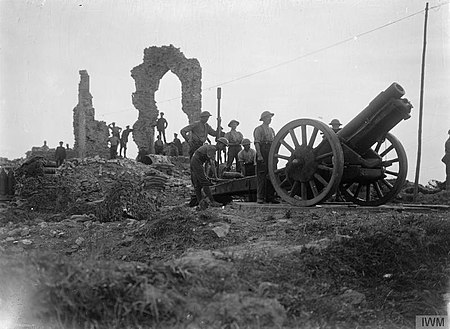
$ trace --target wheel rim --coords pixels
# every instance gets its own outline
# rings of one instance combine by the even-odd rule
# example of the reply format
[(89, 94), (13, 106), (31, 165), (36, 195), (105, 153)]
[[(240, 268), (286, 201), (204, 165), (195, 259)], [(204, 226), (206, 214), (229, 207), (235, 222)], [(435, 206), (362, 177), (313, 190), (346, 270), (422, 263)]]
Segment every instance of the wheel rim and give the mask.
[(384, 204), (393, 199), (400, 191), (406, 181), (407, 169), (407, 158), (406, 153), (402, 145), (396, 137), (388, 132), (385, 139), (375, 143), (372, 148), (382, 159), (382, 163), (381, 167), (385, 177), (371, 181), (361, 182), (344, 183), (340, 187), (341, 192), (346, 200), (351, 201), (357, 204), (365, 206), (376, 206)]
[(343, 170), (344, 157), (340, 141), (332, 129), (322, 122), (310, 119), (299, 119), (286, 124), (276, 135), (269, 153), (269, 173), (270, 179), (278, 195), (284, 200), (294, 205), (301, 206), (312, 206), (325, 200), (334, 193), (339, 185)]

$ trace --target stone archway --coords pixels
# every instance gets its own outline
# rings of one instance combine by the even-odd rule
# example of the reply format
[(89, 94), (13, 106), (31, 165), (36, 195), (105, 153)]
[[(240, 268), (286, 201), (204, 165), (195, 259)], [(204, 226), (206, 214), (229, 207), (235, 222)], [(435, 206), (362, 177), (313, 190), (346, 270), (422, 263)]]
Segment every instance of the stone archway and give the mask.
[(169, 70), (179, 78), (182, 88), (182, 110), (188, 117), (189, 124), (199, 119), (199, 115), (201, 111), (201, 66), (196, 58), (187, 59), (180, 50), (172, 45), (159, 47), (154, 46), (144, 49), (144, 54), (143, 63), (135, 67), (131, 71), (131, 75), (135, 81), (136, 90), (132, 95), (132, 103), (139, 112), (138, 119), (133, 126), (133, 138), (138, 147), (139, 152), (154, 153), (154, 145), (155, 127), (159, 112), (155, 100), (155, 92), (158, 90), (160, 81)]

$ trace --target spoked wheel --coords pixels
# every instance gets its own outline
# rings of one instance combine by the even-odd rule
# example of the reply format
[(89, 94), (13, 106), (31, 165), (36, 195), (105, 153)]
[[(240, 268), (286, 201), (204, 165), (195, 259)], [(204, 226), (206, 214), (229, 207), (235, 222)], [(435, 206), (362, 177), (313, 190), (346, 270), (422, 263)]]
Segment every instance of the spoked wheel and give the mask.
[(310, 119), (298, 119), (287, 124), (277, 133), (270, 149), (268, 166), (270, 179), (278, 195), (284, 200), (294, 205), (301, 206), (312, 206), (324, 201), (337, 191), (343, 172), (344, 158), (339, 139), (332, 129), (322, 122)]
[(396, 137), (388, 132), (385, 139), (376, 143), (372, 148), (382, 159), (381, 166), (383, 174), (380, 178), (372, 180), (345, 183), (340, 186), (340, 190), (346, 200), (364, 206), (376, 206), (384, 204), (393, 199), (400, 191), (406, 181), (407, 169), (407, 158), (406, 153), (402, 145)]

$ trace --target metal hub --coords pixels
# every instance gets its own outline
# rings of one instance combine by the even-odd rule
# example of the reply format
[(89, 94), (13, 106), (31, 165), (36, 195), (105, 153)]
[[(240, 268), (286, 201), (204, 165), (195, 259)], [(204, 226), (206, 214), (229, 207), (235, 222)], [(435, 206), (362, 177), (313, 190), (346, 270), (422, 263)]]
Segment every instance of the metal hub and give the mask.
[(314, 174), (317, 170), (318, 163), (315, 158), (314, 152), (312, 148), (305, 145), (301, 145), (297, 147), (291, 157), (291, 159), (286, 166), (286, 171), (289, 179), (294, 181), (307, 182), (312, 179)]

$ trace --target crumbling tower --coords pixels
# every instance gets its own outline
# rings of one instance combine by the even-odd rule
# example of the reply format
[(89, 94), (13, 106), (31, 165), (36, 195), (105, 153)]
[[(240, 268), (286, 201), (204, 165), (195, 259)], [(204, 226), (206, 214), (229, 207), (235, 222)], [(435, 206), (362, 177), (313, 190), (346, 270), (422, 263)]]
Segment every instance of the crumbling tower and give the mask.
[(80, 80), (78, 91), (78, 103), (74, 110), (73, 122), (75, 142), (74, 145), (74, 149), (77, 153), (78, 157), (85, 158), (83, 157), (99, 155), (103, 157), (107, 157), (109, 153), (108, 151), (107, 142), (109, 135), (108, 127), (104, 121), (99, 121), (95, 120), (95, 110), (92, 105), (92, 96), (89, 90), (89, 76), (86, 70), (79, 70)]
[(137, 145), (140, 152), (147, 153), (154, 153), (154, 141), (155, 127), (158, 115), (158, 111), (155, 100), (155, 92), (158, 90), (160, 81), (169, 70), (179, 78), (182, 88), (182, 111), (187, 115), (189, 123), (191, 123), (198, 119), (201, 111), (201, 66), (196, 58), (187, 59), (180, 50), (172, 45), (159, 47), (154, 46), (144, 49), (144, 54), (143, 63), (135, 67), (131, 71), (131, 75), (135, 81), (136, 90), (132, 95), (132, 103), (139, 112), (138, 119), (133, 126), (133, 138)]

